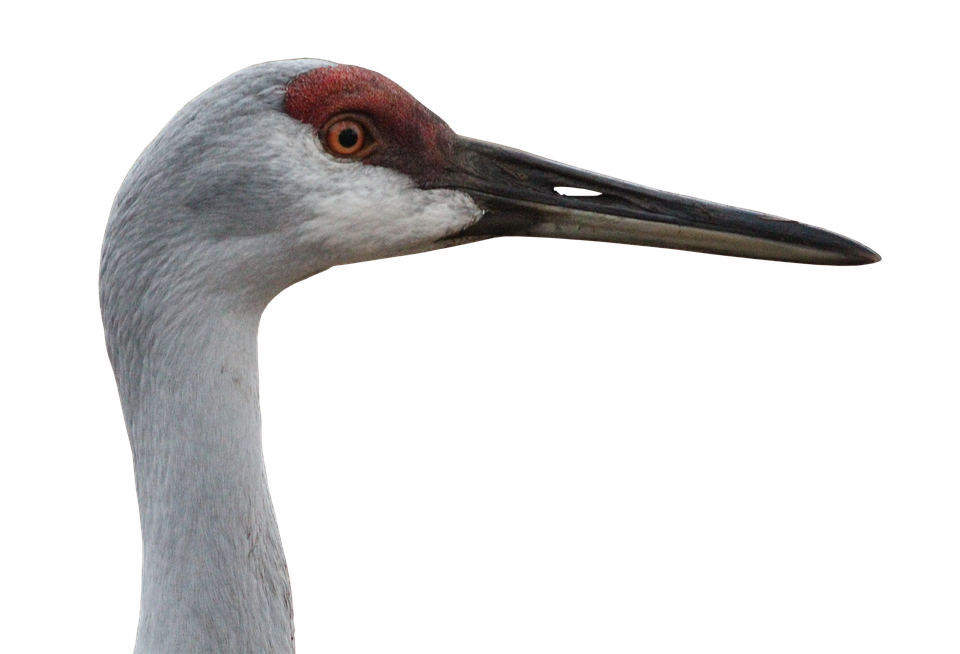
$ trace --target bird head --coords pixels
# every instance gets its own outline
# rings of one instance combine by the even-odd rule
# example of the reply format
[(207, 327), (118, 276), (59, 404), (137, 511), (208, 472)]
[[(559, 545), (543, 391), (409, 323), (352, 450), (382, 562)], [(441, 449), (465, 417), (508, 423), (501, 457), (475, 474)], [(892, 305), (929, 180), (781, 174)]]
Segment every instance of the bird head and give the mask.
[[(793, 221), (668, 193), (584, 171), (505, 147), (456, 135), (446, 123), (383, 75), (361, 68), (313, 60), (295, 60), (256, 65), (224, 80), (188, 103), (145, 150), (118, 192), (104, 244), (103, 270), (150, 261), (149, 271), (185, 287), (221, 293), (242, 292), (261, 305), (286, 286), (331, 266), (429, 250), (502, 235), (568, 238), (665, 247), (763, 259), (842, 265), (870, 263), (880, 259), (872, 250), (839, 235)], [(565, 186), (585, 190), (586, 196), (568, 196), (557, 191)]]

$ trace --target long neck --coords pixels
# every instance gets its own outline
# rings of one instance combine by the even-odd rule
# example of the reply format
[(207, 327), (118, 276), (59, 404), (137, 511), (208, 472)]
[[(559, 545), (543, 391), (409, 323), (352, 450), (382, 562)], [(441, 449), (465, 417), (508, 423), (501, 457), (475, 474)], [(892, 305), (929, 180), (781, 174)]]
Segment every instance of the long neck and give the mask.
[(153, 333), (118, 348), (114, 363), (120, 385), (134, 459), (143, 541), (143, 571), (141, 609), (136, 654), (165, 654), (169, 652), (289, 653), (294, 651), (292, 607), (290, 585), (264, 469), (261, 445), (256, 342), (259, 313), (223, 315), (212, 309), (168, 324), (155, 323)]

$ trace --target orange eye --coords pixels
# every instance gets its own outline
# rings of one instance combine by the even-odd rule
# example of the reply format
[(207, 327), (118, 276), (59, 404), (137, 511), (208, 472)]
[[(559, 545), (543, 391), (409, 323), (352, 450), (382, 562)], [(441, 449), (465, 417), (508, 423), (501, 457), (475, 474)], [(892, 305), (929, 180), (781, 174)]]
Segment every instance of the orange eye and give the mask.
[(325, 142), (328, 150), (334, 155), (347, 156), (360, 152), (364, 147), (368, 139), (365, 127), (358, 121), (348, 118), (334, 122), (326, 130)]

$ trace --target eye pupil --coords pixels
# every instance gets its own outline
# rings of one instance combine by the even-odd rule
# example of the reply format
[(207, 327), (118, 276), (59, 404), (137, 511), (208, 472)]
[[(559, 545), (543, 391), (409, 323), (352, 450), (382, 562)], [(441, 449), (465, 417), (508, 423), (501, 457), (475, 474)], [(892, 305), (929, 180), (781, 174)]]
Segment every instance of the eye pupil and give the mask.
[(359, 135), (356, 130), (350, 127), (348, 127), (339, 132), (338, 141), (341, 146), (345, 148), (351, 148), (357, 144), (359, 140)]

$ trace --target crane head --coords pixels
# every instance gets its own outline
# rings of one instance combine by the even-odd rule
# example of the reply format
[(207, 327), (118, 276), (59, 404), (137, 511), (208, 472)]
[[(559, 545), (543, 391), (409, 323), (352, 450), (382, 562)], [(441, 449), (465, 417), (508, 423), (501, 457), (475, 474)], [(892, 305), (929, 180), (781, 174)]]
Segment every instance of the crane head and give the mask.
[[(819, 228), (765, 214), (668, 193), (581, 170), (506, 147), (456, 135), (447, 124), (392, 81), (370, 70), (315, 60), (293, 60), (250, 67), (222, 81), (186, 105), (145, 150), (118, 192), (104, 244), (104, 268), (121, 259), (180, 262), (179, 281), (223, 289), (242, 288), (262, 303), (290, 284), (334, 265), (419, 252), (504, 235), (567, 238), (664, 247), (744, 257), (817, 264), (856, 265), (879, 261), (877, 253), (854, 241)], [(557, 191), (565, 187), (583, 190), (588, 195), (570, 196)]]

